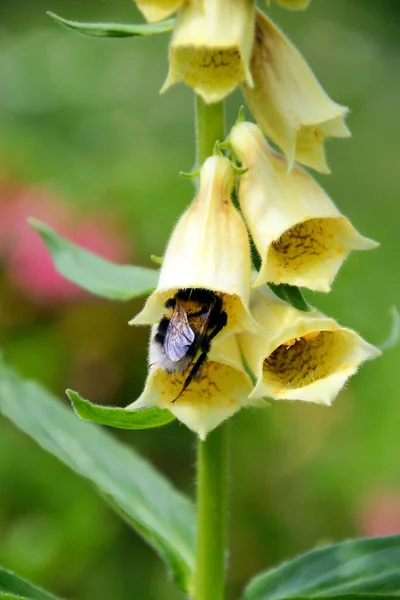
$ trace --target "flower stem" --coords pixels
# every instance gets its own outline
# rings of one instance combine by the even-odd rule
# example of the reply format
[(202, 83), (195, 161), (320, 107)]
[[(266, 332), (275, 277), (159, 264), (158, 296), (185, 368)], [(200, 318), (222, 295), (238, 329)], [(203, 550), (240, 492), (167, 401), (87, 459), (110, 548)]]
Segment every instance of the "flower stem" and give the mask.
[[(223, 600), (225, 588), (225, 560), (227, 529), (227, 480), (229, 439), (229, 427), (228, 422), (224, 422), (203, 441), (198, 441), (197, 478), (197, 543), (196, 566), (195, 600)], [(199, 168), (207, 157), (211, 155), (216, 141), (224, 139), (224, 108), (223, 103), (208, 105), (198, 96), (196, 96), (196, 124), (197, 146), (197, 160)]]
[(197, 488), (197, 532), (196, 581), (195, 600), (223, 600), (225, 588), (225, 560), (227, 529), (227, 481), (229, 438), (229, 424), (226, 420), (222, 425), (211, 433), (204, 442), (198, 441)]
[(215, 104), (207, 104), (197, 95), (195, 96), (196, 110), (196, 127), (197, 149), (197, 159), (198, 167), (200, 167), (206, 158), (212, 154), (215, 142), (218, 140), (222, 142), (225, 138), (224, 117), (224, 103), (220, 102)]

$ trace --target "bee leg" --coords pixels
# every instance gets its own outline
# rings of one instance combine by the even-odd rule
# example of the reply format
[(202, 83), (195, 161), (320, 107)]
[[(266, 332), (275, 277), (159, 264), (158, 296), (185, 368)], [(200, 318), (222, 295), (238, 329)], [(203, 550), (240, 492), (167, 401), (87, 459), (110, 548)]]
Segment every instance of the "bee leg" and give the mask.
[(208, 353), (210, 349), (212, 339), (220, 332), (227, 322), (227, 315), (223, 310), (220, 314), (219, 321), (213, 330), (208, 336), (204, 336), (200, 346), (202, 351), (200, 355), (194, 364), (189, 373), (179, 394), (171, 403), (175, 403), (187, 388), (190, 384), (192, 380), (200, 375), (203, 365), (207, 358)]
[(209, 350), (209, 345), (207, 350), (203, 350), (202, 352), (190, 370), (190, 371), (178, 396), (173, 400), (171, 402), (172, 404), (176, 402), (190, 384), (193, 379), (199, 376), (203, 365), (207, 357), (207, 354)]

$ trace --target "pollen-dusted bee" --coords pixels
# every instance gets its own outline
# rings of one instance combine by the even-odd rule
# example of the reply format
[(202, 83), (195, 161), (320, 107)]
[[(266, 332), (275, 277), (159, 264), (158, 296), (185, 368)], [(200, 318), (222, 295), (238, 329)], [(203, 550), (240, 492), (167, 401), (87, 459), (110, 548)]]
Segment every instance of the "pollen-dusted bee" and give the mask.
[(199, 378), (210, 348), (211, 342), (227, 323), (227, 314), (222, 309), (222, 299), (214, 292), (204, 289), (188, 288), (179, 291), (164, 304), (169, 313), (162, 318), (152, 341), (152, 355), (156, 362), (162, 365), (168, 373), (178, 372), (183, 373), (192, 365), (186, 378), (182, 389), (175, 401), (186, 390), (193, 378)]

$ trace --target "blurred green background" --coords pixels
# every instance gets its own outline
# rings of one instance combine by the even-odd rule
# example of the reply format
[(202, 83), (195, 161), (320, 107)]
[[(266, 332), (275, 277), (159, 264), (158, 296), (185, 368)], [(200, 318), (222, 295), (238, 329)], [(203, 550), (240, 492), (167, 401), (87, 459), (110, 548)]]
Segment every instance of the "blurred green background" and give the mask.
[[(99, 403), (127, 405), (140, 393), (146, 373), (147, 330), (129, 328), (126, 321), (139, 310), (141, 302), (111, 303), (85, 295), (55, 275), (38, 239), (25, 224), (26, 215), (38, 216), (72, 239), (112, 259), (151, 266), (149, 254), (161, 255), (173, 224), (194, 193), (190, 182), (178, 178), (179, 170), (190, 171), (194, 163), (192, 93), (179, 85), (163, 96), (157, 95), (167, 71), (167, 35), (146, 39), (93, 40), (62, 29), (44, 15), (50, 9), (68, 18), (86, 20), (133, 21), (140, 18), (130, 0), (1, 0), (0, 7), (0, 340), (7, 360), (25, 375), (39, 380), (62, 399), (66, 386)], [(352, 536), (400, 533), (400, 421), (399, 368), (400, 351), (397, 347), (361, 370), (330, 409), (293, 403), (274, 403), (269, 409), (244, 411), (232, 420), (233, 438), (231, 476), (229, 598), (236, 598), (247, 579), (257, 572), (316, 545)], [(399, 150), (398, 138), (400, 95), (399, 1), (395, 0), (315, 0), (305, 13), (291, 13), (272, 6), (271, 14), (303, 52), (332, 98), (352, 108), (348, 121), (354, 137), (327, 143), (332, 176), (318, 179), (362, 233), (382, 242), (378, 251), (353, 254), (343, 268), (329, 297), (315, 294), (311, 301), (347, 326), (353, 327), (374, 344), (382, 343), (390, 328), (390, 305), (400, 306), (399, 255)], [(0, 564), (65, 597), (78, 600), (184, 598), (165, 577), (164, 566), (146, 545), (116, 517), (91, 488), (4, 420), (0, 420)], [(195, 443), (193, 435), (177, 422), (158, 431), (112, 433), (145, 455), (181, 489), (193, 496)], [(236, 93), (228, 101), (228, 115), (232, 122), (242, 99)]]

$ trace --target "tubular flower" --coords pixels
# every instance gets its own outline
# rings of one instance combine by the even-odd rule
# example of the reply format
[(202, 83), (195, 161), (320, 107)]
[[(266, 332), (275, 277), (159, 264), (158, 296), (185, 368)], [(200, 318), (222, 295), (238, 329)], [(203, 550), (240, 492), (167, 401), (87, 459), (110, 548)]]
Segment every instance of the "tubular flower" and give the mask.
[(179, 9), (185, 0), (136, 0), (136, 4), (148, 22), (157, 22), (167, 18)]
[(329, 173), (324, 153), (324, 137), (348, 137), (350, 133), (343, 119), (349, 110), (331, 100), (320, 85), (310, 68), (300, 53), (283, 34), (261, 11), (257, 10), (255, 37), (251, 62), (251, 72), (255, 86), (251, 87), (245, 83), (241, 86), (247, 103), (264, 132), (280, 147), (287, 157), (290, 170), (295, 160), (322, 173)]
[[(177, 418), (204, 440), (208, 432), (241, 409), (244, 405), (249, 404), (248, 396), (253, 388), (248, 377), (240, 366), (240, 358), (236, 340), (234, 338), (221, 345), (227, 348), (223, 362), (213, 359), (211, 350), (210, 359), (204, 365), (201, 373), (201, 377), (194, 379), (182, 394), (182, 389), (185, 383), (186, 374), (178, 373), (167, 373), (162, 364), (155, 362), (157, 355), (150, 346), (150, 370), (143, 393), (134, 403), (127, 407), (127, 411), (156, 406), (170, 410)], [(154, 335), (156, 327), (152, 329)]]
[(377, 243), (361, 235), (339, 211), (325, 192), (306, 171), (297, 166), (288, 174), (286, 159), (271, 149), (257, 126), (247, 121), (234, 125), (229, 138), (233, 151), (244, 167), (250, 168), (239, 180), (239, 201), (243, 214), (262, 260), (262, 265), (254, 285), (258, 286), (266, 282), (281, 283), (307, 287), (313, 290), (327, 292), (337, 272), (351, 250), (356, 249), (362, 250), (376, 247)]
[[(290, 10), (303, 10), (307, 8), (310, 3), (311, 0), (275, 0), (275, 2), (286, 8)], [(270, 0), (266, 0), (266, 3), (269, 8), (270, 5)]]
[(253, 291), (251, 306), (255, 318), (264, 327), (265, 335), (259, 336), (244, 334), (240, 335), (241, 346), (250, 367), (257, 377), (257, 383), (250, 396), (250, 400), (267, 396), (276, 399), (301, 400), (326, 405), (330, 405), (350, 376), (354, 374), (362, 362), (375, 358), (381, 354), (380, 350), (366, 342), (353, 330), (341, 327), (332, 319), (325, 316), (314, 309), (310, 312), (302, 312), (280, 300), (265, 286)]
[(161, 93), (175, 83), (183, 81), (192, 88), (208, 103), (218, 102), (234, 90), (240, 82), (245, 81), (248, 87), (253, 86), (249, 65), (254, 34), (254, 0), (201, 0), (187, 0), (179, 12), (172, 39), (169, 52), (170, 67), (168, 77), (161, 90)]
[(233, 167), (227, 158), (220, 156), (212, 156), (205, 161), (200, 171), (200, 183), (198, 195), (179, 220), (171, 236), (163, 260), (158, 285), (155, 291), (148, 299), (142, 311), (129, 324), (158, 324), (166, 311), (165, 304), (181, 290), (202, 289), (214, 292), (221, 300), (221, 309), (227, 314), (227, 322), (218, 335), (218, 340), (243, 330), (259, 331), (258, 326), (250, 315), (248, 306), (251, 275), (250, 249), (246, 227), (241, 217), (231, 202), (231, 194), (235, 178)]

